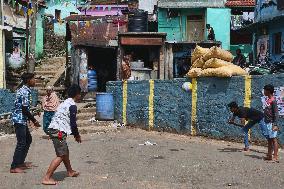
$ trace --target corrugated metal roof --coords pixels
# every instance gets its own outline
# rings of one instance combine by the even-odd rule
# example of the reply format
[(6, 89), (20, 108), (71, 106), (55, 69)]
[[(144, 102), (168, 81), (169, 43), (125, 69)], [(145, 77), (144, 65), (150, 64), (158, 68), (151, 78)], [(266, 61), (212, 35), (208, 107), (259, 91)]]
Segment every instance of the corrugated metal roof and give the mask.
[(226, 4), (224, 4), (228, 7), (254, 7), (255, 5), (255, 0), (227, 0)]
[[(99, 46), (103, 47), (106, 46), (110, 46), (112, 40), (116, 40), (117, 39), (118, 31), (118, 27), (112, 22), (107, 22), (103, 20), (102, 21), (101, 23), (97, 23), (99, 22), (95, 20), (91, 21), (80, 21), (70, 22), (71, 40), (72, 44), (75, 45), (95, 46)], [(126, 25), (124, 25), (119, 27), (119, 31), (121, 32), (125, 32), (126, 30)]]
[(159, 0), (158, 3), (158, 7), (161, 8), (195, 8), (212, 7), (224, 7), (225, 5), (226, 0)]

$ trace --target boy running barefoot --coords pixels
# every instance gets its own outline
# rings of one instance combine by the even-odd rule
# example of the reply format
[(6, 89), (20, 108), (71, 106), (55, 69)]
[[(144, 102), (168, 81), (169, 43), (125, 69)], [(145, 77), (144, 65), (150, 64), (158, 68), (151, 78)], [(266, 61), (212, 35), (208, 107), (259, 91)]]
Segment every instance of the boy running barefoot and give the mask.
[(12, 114), (12, 121), (14, 125), (15, 131), (16, 133), (17, 143), (13, 158), (13, 161), (11, 165), (10, 173), (24, 173), (24, 170), (32, 167), (32, 163), (25, 162), (30, 146), (32, 142), (32, 137), (28, 127), (28, 120), (32, 121), (35, 127), (40, 127), (39, 123), (33, 116), (30, 111), (32, 100), (31, 88), (35, 86), (35, 75), (30, 73), (25, 73), (20, 77), (22, 78), (23, 86), (17, 90), (14, 110)]
[(76, 121), (77, 107), (75, 103), (80, 101), (81, 97), (80, 92), (81, 94), (81, 88), (77, 85), (72, 85), (68, 90), (68, 99), (63, 102), (58, 108), (50, 124), (48, 131), (51, 139), (52, 139), (57, 157), (54, 159), (52, 161), (47, 172), (42, 181), (42, 184), (47, 185), (56, 185), (58, 182), (51, 178), (53, 174), (62, 161), (67, 169), (67, 173), (69, 177), (76, 177), (80, 174), (72, 169), (69, 157), (69, 151), (66, 140), (67, 135), (73, 134), (75, 139), (79, 143), (81, 143), (81, 138), (79, 134)]
[[(266, 101), (266, 105), (264, 111), (264, 117), (267, 128), (268, 134), (268, 153), (266, 158), (264, 159), (269, 161), (273, 160), (277, 162), (278, 162), (278, 148), (277, 133), (278, 129), (277, 124), (278, 114), (278, 110), (277, 103), (273, 95), (274, 93), (274, 86), (272, 85), (268, 85), (264, 86), (264, 95), (268, 97)], [(272, 154), (274, 150), (274, 155), (272, 159)]]
[[(263, 135), (267, 140), (268, 138), (267, 129), (266, 125), (264, 121), (264, 115), (262, 112), (252, 108), (243, 107), (239, 107), (237, 103), (236, 102), (232, 102), (228, 104), (228, 106), (233, 114), (233, 117), (229, 120), (229, 124), (232, 124), (237, 126), (242, 127), (242, 128), (244, 135), (244, 142), (245, 146), (244, 151), (249, 151), (249, 144), (248, 133), (251, 128), (256, 124), (259, 123), (260, 128)], [(235, 123), (235, 118), (238, 117), (242, 119), (244, 119), (242, 124), (239, 124)], [(244, 124), (244, 120), (246, 120), (249, 122), (246, 124)]]

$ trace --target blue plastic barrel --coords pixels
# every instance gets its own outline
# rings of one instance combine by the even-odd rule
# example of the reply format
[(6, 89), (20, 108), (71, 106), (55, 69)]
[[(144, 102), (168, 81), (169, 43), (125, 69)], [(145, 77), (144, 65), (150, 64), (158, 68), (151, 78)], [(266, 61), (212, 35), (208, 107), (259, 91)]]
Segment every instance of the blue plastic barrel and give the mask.
[(97, 91), (97, 74), (95, 70), (88, 70), (88, 91), (93, 92)]
[(114, 101), (113, 94), (111, 93), (97, 93), (96, 96), (96, 119), (99, 120), (114, 120)]

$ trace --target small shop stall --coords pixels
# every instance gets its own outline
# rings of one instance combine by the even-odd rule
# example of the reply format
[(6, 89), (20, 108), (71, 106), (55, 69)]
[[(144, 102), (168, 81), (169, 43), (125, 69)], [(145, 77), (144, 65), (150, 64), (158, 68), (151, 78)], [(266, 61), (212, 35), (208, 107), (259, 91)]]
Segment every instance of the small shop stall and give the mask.
[(124, 56), (130, 56), (131, 80), (137, 80), (160, 79), (165, 79), (164, 61), (165, 45), (166, 33), (148, 32), (126, 32), (118, 34), (118, 42), (119, 48), (118, 46), (117, 69), (117, 78), (118, 80), (122, 79), (121, 67)]

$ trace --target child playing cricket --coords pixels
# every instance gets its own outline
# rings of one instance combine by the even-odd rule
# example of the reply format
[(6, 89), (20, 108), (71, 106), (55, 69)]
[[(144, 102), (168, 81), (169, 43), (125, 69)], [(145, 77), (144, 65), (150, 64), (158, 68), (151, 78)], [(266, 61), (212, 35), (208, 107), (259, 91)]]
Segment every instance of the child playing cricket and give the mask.
[(57, 158), (53, 159), (47, 172), (42, 181), (42, 184), (47, 185), (56, 185), (58, 182), (51, 178), (53, 174), (59, 165), (63, 162), (67, 170), (67, 175), (70, 177), (76, 177), (80, 174), (72, 169), (69, 157), (69, 151), (66, 140), (67, 135), (73, 134), (75, 139), (79, 143), (81, 143), (81, 138), (79, 134), (76, 121), (77, 107), (75, 102), (79, 102), (81, 98), (81, 88), (77, 85), (72, 85), (68, 90), (68, 99), (61, 104), (59, 106), (49, 126), (48, 133), (53, 142)]
[[(265, 86), (264, 87), (264, 94), (267, 98), (266, 103), (265, 101), (264, 116), (264, 120), (267, 127), (268, 135), (268, 153), (266, 158), (265, 159), (270, 161), (273, 160), (277, 162), (278, 162), (278, 148), (277, 133), (278, 129), (277, 125), (278, 115), (278, 110), (277, 103), (274, 97), (274, 86), (272, 85), (267, 85)], [(274, 155), (272, 155), (272, 154), (274, 150)]]
[[(228, 104), (228, 106), (233, 114), (233, 117), (229, 120), (229, 124), (232, 124), (237, 126), (242, 127), (242, 128), (244, 135), (244, 142), (245, 146), (244, 151), (249, 151), (249, 144), (248, 133), (251, 128), (256, 124), (258, 123), (260, 127), (262, 133), (265, 138), (268, 139), (267, 127), (266, 126), (264, 119), (264, 115), (262, 112), (252, 108), (243, 107), (239, 107), (237, 103), (236, 102), (232, 102)], [(235, 123), (235, 118), (238, 117), (242, 119), (242, 123), (241, 124)], [(248, 121), (246, 125), (245, 122), (245, 121)]]

